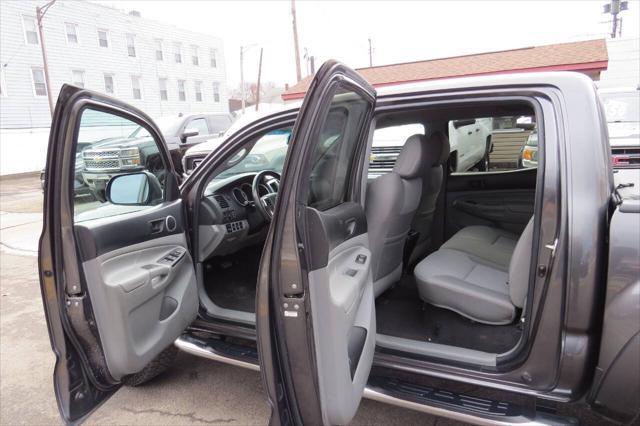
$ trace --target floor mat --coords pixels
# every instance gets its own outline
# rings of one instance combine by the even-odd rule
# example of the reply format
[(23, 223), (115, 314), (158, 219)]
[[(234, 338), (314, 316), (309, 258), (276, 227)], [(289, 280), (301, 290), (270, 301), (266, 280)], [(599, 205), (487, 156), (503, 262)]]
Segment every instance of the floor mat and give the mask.
[(256, 286), (260, 255), (261, 251), (253, 249), (247, 249), (230, 256), (215, 258), (207, 262), (204, 266), (204, 281), (208, 295), (215, 304), (223, 308), (255, 313)]
[(503, 325), (499, 326), (482, 324), (470, 320), (452, 311), (423, 303), (419, 296), (415, 281), (413, 276), (405, 276), (397, 285), (376, 299), (377, 333), (425, 342), (429, 342), (461, 347), (493, 353), (502, 353), (512, 348), (520, 338), (521, 331), (518, 324)]

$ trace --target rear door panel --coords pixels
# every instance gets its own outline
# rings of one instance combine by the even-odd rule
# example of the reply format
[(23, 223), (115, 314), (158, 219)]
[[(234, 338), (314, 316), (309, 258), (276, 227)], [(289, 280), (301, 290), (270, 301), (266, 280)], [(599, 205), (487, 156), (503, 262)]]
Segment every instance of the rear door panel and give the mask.
[(533, 215), (534, 207), (536, 176), (536, 169), (525, 169), (516, 171), (500, 172), (494, 172), (462, 173), (449, 175), (447, 179), (445, 229), (445, 240), (449, 238), (463, 227), (475, 225), (482, 225), (500, 228), (520, 234)]
[[(111, 98), (84, 89), (63, 85), (52, 121), (46, 170), (43, 232), (40, 240), (39, 261), (42, 294), (52, 347), (56, 356), (54, 383), (60, 413), (66, 422), (82, 421), (116, 390), (126, 376), (137, 373), (174, 341), (196, 316), (198, 303), (195, 275), (186, 239), (183, 208), (168, 151), (159, 130), (143, 112)], [(124, 186), (137, 200), (147, 198), (148, 205), (117, 205), (79, 190), (74, 182), (105, 181), (121, 174), (138, 173), (143, 170), (158, 187)], [(127, 138), (136, 126), (144, 126), (151, 136), (142, 138)], [(99, 153), (93, 152), (88, 162), (82, 153), (97, 141), (100, 147)], [(167, 255), (172, 252), (177, 255), (169, 261)]]
[(263, 377), (273, 411), (272, 423), (319, 424), (347, 424), (355, 415), (371, 368), (375, 343), (375, 309), (370, 268), (370, 253), (362, 188), (366, 183), (366, 133), (369, 128), (375, 100), (375, 92), (357, 73), (334, 61), (329, 61), (320, 68), (305, 99), (294, 128), (291, 145), (283, 173), (275, 217), (265, 247), (258, 281), (257, 327)]

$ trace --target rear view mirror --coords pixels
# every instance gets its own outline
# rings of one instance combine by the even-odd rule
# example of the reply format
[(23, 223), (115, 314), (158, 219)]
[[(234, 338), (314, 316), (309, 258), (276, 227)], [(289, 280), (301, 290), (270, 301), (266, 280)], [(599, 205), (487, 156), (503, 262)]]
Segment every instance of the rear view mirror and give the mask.
[(191, 137), (199, 135), (199, 130), (195, 128), (186, 128), (181, 135), (181, 140), (184, 144), (189, 137)]
[(126, 174), (115, 176), (109, 180), (106, 190), (106, 198), (110, 203), (118, 205), (135, 205), (144, 206), (154, 204), (162, 199), (162, 189), (159, 181), (153, 174), (146, 172)]
[(462, 127), (475, 124), (476, 123), (476, 119), (465, 119), (461, 120), (456, 120), (452, 123), (454, 128), (457, 129), (461, 127)]

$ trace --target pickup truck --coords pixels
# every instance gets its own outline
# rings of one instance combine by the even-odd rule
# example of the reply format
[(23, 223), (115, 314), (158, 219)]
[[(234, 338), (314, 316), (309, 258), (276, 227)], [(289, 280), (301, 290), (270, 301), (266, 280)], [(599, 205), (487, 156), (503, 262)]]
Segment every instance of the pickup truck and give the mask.
[[(349, 424), (363, 397), (458, 421), (479, 424), (637, 423), (640, 407), (640, 200), (620, 193), (614, 183), (604, 112), (591, 80), (583, 74), (549, 72), (460, 78), (373, 88), (356, 72), (333, 60), (319, 68), (302, 105), (269, 114), (248, 124), (223, 141), (180, 185), (160, 129), (142, 110), (90, 90), (63, 85), (55, 110), (48, 154), (43, 228), (39, 250), (40, 285), (55, 359), (54, 381), (59, 410), (65, 422), (79, 423), (123, 385), (140, 386), (172, 366), (177, 350), (261, 372), (273, 424)], [(161, 182), (149, 170), (113, 176), (106, 187), (106, 202), (87, 206), (71, 187), (78, 142), (85, 134), (81, 115), (95, 110), (141, 124), (154, 140), (167, 177)], [(505, 116), (528, 117), (536, 124), (538, 143), (537, 168), (450, 172), (449, 121)], [(375, 130), (408, 125), (421, 129), (408, 136), (391, 171), (372, 180), (368, 178), (369, 155)], [(169, 382), (162, 391), (171, 395)]]
[[(76, 163), (76, 175), (74, 179), (76, 190), (104, 202), (104, 190), (109, 180), (115, 175), (144, 169), (153, 170), (157, 168), (154, 164), (156, 150), (154, 141), (143, 127), (132, 123), (125, 127), (121, 126), (118, 119), (106, 118), (101, 113), (85, 114), (83, 126), (88, 129), (92, 128), (94, 132), (88, 132), (89, 140), (79, 140), (78, 145), (83, 148), (77, 153), (80, 157)], [(170, 153), (176, 166), (180, 166), (183, 153), (190, 148), (211, 138), (220, 136), (231, 126), (233, 119), (231, 115), (224, 113), (182, 113), (176, 116), (167, 116), (154, 120), (160, 128)], [(41, 174), (41, 186), (45, 188), (44, 170)], [(93, 133), (98, 131), (103, 137), (97, 141)], [(158, 179), (163, 179), (162, 175), (157, 175)]]

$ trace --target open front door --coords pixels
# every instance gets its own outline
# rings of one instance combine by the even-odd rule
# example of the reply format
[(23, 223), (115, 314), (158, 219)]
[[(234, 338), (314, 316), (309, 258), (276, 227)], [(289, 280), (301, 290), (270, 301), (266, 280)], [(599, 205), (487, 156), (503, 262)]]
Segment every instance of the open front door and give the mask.
[(371, 256), (368, 239), (363, 196), (366, 183), (366, 157), (367, 137), (375, 102), (375, 91), (358, 74), (341, 64), (330, 60), (320, 68), (310, 87), (294, 127), (291, 146), (283, 173), (275, 217), (265, 246), (259, 274), (257, 316), (258, 338), (262, 372), (273, 411), (272, 424), (346, 424), (352, 419), (359, 405), (371, 368), (375, 343), (375, 310), (370, 263)]
[(198, 306), (196, 279), (186, 239), (183, 209), (172, 164), (160, 132), (149, 117), (137, 109), (91, 91), (65, 85), (61, 90), (51, 126), (46, 172), (43, 233), (40, 240), (39, 257), (41, 289), (51, 342), (56, 357), (54, 385), (60, 412), (66, 422), (79, 422), (111, 395), (123, 381), (133, 378), (152, 362), (157, 362), (196, 315)]

